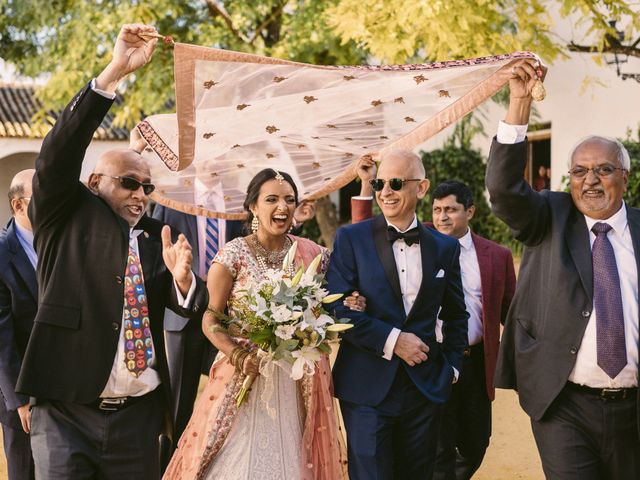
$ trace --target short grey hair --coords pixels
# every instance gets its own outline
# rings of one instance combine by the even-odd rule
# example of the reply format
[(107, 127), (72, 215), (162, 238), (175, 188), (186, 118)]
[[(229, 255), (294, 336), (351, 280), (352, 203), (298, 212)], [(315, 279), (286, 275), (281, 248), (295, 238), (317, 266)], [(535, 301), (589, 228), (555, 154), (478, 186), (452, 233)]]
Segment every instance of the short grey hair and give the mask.
[(571, 150), (568, 161), (569, 170), (571, 167), (573, 157), (577, 149), (587, 142), (596, 141), (609, 144), (616, 147), (617, 151), (616, 157), (623, 168), (629, 172), (630, 170), (630, 157), (628, 152), (624, 145), (620, 141), (615, 138), (597, 135), (591, 135), (582, 139), (577, 143), (574, 146)]

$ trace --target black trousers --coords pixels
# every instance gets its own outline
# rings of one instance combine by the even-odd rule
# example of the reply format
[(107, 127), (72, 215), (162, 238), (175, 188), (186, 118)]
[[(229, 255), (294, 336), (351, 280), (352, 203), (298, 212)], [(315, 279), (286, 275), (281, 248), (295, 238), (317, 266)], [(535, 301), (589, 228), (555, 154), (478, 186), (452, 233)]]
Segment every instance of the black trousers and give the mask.
[(173, 415), (174, 424), (173, 443), (167, 436), (162, 436), (160, 443), (161, 470), (164, 471), (177, 445), (178, 440), (184, 431), (191, 417), (199, 385), (201, 374), (208, 375), (217, 351), (203, 334), (200, 320), (192, 319), (182, 331), (165, 331), (165, 337), (166, 349), (168, 353), (168, 360), (171, 388), (174, 396), (173, 401), (174, 410)]
[(105, 412), (92, 406), (53, 401), (46, 401), (33, 406), (31, 424), (31, 443), (38, 480), (118, 480), (127, 479), (158, 480), (160, 476), (158, 457), (158, 440), (165, 416), (162, 394), (159, 388), (134, 403), (116, 412)]
[(565, 387), (540, 421), (532, 421), (532, 428), (546, 478), (550, 480), (628, 480), (640, 478), (640, 439), (637, 420), (637, 405), (638, 399), (636, 393), (627, 399), (606, 400), (592, 394), (574, 390), (570, 387)]
[(453, 385), (451, 397), (445, 405), (439, 435), (434, 480), (469, 480), (480, 466), (482, 462), (490, 441), (492, 420), (491, 413), (491, 402), (487, 394), (483, 343), (470, 347), (470, 356), (464, 357), (461, 371), (457, 382)]
[(4, 450), (7, 462), (8, 480), (34, 480), (34, 464), (31, 453), (30, 438), (22, 429), (16, 429), (6, 425), (2, 425), (3, 441)]
[(431, 402), (418, 390), (401, 365), (388, 395), (380, 404), (374, 407), (359, 405), (344, 401), (340, 402), (347, 435), (349, 480), (428, 480), (432, 478), (437, 441), (437, 434), (443, 405)]

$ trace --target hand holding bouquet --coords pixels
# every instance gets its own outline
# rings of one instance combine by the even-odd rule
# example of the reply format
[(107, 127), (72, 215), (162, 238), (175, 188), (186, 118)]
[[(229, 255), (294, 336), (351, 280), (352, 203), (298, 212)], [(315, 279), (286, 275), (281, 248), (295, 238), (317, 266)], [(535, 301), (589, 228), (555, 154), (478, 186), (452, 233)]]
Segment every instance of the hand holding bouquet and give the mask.
[[(349, 329), (353, 326), (331, 316), (324, 310), (323, 305), (331, 303), (341, 298), (342, 294), (329, 295), (328, 291), (323, 288), (324, 275), (317, 273), (321, 258), (321, 254), (314, 259), (306, 270), (300, 268), (292, 275), (292, 267), (298, 242), (294, 242), (284, 260), (282, 270), (267, 269), (265, 280), (244, 290), (242, 296), (231, 305), (237, 317), (243, 321), (240, 335), (246, 337), (260, 348), (261, 365), (270, 362), (287, 363), (291, 365), (291, 379), (300, 380), (305, 373), (314, 374), (316, 363), (323, 356), (331, 353), (330, 341), (337, 339), (339, 332)], [(248, 375), (236, 399), (238, 406), (244, 402), (256, 375)]]

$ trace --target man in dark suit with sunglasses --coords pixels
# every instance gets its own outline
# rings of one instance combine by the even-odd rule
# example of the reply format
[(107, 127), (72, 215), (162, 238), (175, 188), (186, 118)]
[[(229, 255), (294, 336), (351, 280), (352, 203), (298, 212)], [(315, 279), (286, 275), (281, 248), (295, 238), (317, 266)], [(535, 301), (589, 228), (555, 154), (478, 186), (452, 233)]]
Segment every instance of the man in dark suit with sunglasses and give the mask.
[[(457, 241), (419, 223), (415, 211), (417, 203), (427, 192), (429, 185), (420, 158), (411, 152), (399, 150), (390, 153), (383, 159), (374, 187), (377, 201), (384, 215), (340, 228), (337, 233), (327, 275), (330, 292), (348, 294), (357, 291), (367, 298), (366, 312), (355, 312), (340, 304), (331, 305), (337, 316), (349, 318), (354, 327), (344, 333), (333, 372), (336, 395), (340, 400), (347, 435), (350, 479), (377, 479), (432, 478), (442, 404), (449, 398), (452, 384), (461, 366), (463, 352), (467, 345), (467, 314), (464, 301), (459, 264), (460, 246)], [(439, 312), (443, 323), (443, 343), (436, 342), (436, 322)]]
[(37, 161), (29, 210), (38, 260), (39, 306), (18, 381), (17, 391), (36, 398), (31, 417), (31, 441), (38, 479), (99, 478), (159, 479), (158, 438), (162, 430), (170, 434), (170, 389), (161, 319), (167, 306), (191, 318), (206, 307), (208, 300), (205, 285), (191, 271), (192, 250), (183, 235), (172, 244), (170, 229), (144, 215), (153, 188), (148, 167), (139, 154), (131, 150), (113, 150), (102, 154), (86, 186), (78, 181), (86, 149), (113, 102), (119, 81), (151, 60), (156, 40), (145, 36), (156, 34), (155, 28), (143, 25), (124, 25), (117, 37), (112, 60), (99, 76), (77, 94), (46, 137)]
[(640, 479), (640, 399), (638, 387), (639, 316), (638, 293), (640, 265), (640, 211), (625, 204), (623, 195), (627, 187), (630, 165), (629, 153), (618, 140), (594, 136), (581, 141), (569, 156), (570, 192), (534, 191), (523, 177), (528, 148), (525, 136), (532, 102), (531, 89), (544, 75), (544, 69), (531, 60), (522, 59), (512, 67), (509, 108), (491, 148), (485, 180), (495, 214), (505, 222), (525, 247), (516, 292), (505, 324), (496, 372), (496, 387), (517, 389), (521, 406), (529, 414), (546, 479)]

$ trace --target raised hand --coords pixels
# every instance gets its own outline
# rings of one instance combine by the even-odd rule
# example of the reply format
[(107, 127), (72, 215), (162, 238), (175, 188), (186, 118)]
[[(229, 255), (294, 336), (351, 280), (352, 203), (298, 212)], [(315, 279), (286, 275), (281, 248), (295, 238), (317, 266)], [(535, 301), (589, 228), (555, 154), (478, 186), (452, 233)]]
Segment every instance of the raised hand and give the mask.
[(537, 59), (521, 59), (514, 64), (511, 68), (511, 76), (509, 81), (510, 93), (510, 100), (505, 122), (512, 125), (523, 125), (528, 123), (531, 110), (532, 97), (531, 94), (534, 86), (538, 80), (543, 81), (546, 75), (547, 69)]
[(182, 295), (186, 296), (191, 286), (192, 278), (192, 273), (191, 269), (192, 261), (192, 248), (184, 235), (180, 234), (176, 242), (172, 244), (170, 227), (165, 225), (162, 230), (161, 234), (162, 242), (162, 251), (163, 259), (167, 268), (171, 273)]
[(356, 171), (361, 181), (361, 187), (360, 196), (373, 196), (373, 190), (369, 182), (371, 179), (375, 178), (377, 170), (375, 160), (371, 154), (367, 154), (360, 157), (356, 166)]
[(141, 24), (129, 24), (122, 26), (115, 43), (112, 59), (110, 63), (96, 79), (96, 85), (99, 89), (111, 92), (114, 92), (119, 82), (130, 73), (135, 71), (147, 63), (151, 58), (158, 38), (143, 37), (144, 32), (153, 34), (157, 33), (155, 27)]
[(398, 337), (394, 350), (394, 353), (403, 360), (410, 366), (414, 366), (427, 360), (428, 356), (429, 348), (422, 340), (414, 334), (409, 332), (401, 332)]
[(298, 225), (312, 219), (315, 215), (315, 201), (303, 200), (297, 207), (294, 212), (294, 218)]

